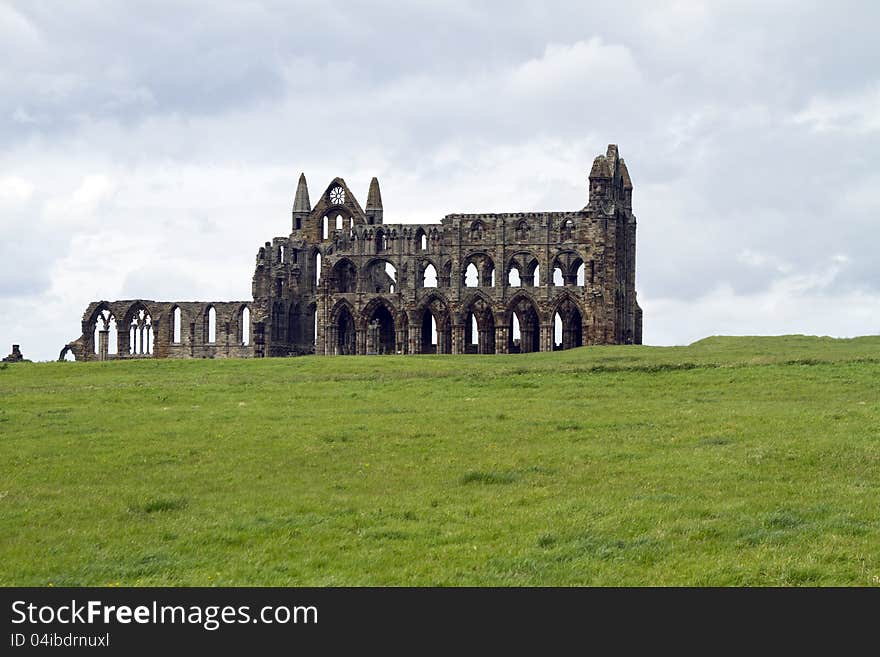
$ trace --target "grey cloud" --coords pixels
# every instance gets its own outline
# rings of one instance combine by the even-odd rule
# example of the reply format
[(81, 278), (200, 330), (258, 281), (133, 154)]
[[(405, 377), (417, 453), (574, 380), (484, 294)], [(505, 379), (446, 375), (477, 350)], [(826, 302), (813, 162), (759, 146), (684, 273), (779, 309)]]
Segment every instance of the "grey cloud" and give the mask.
[[(66, 240), (131, 220), (150, 227), (166, 271), (156, 272), (137, 263), (119, 263), (118, 288), (146, 296), (203, 289), (204, 279), (183, 277), (187, 258), (234, 257), (236, 273), (204, 295), (246, 295), (254, 249), (269, 235), (286, 232), (290, 199), (300, 169), (316, 189), (336, 174), (352, 183), (379, 174), (389, 213), (434, 218), (451, 211), (579, 208), (586, 200), (585, 178), (593, 155), (617, 141), (633, 175), (639, 230), (637, 284), (646, 309), (646, 339), (676, 341), (671, 314), (653, 324), (649, 311), (674, 313), (689, 306), (709, 314), (698, 326), (727, 321), (710, 296), (723, 288), (740, 310), (766, 295), (821, 295), (823, 307), (846, 308), (832, 299), (856, 300), (880, 292), (880, 267), (876, 259), (880, 130), (876, 129), (878, 75), (869, 63), (880, 59), (875, 33), (880, 9), (863, 3), (839, 3), (833, 12), (819, 2), (655, 3), (626, 1), (602, 6), (579, 3), (424, 2), (325, 3), (255, 2), (236, 5), (168, 2), (111, 6), (95, 2), (11, 2), (0, 13), (0, 35), (12, 56), (0, 64), (0, 174), (25, 175), (50, 197), (52, 167), (98, 171), (125, 180), (152, 179), (162, 200), (155, 205), (146, 191), (85, 210), (85, 224), (65, 226), (54, 249), (67, 254)], [(15, 214), (20, 243), (8, 257), (22, 273), (11, 288), (36, 296), (47, 287), (48, 268), (29, 265), (45, 235), (32, 214)], [(155, 174), (165, 168), (176, 172), (197, 170), (236, 190), (241, 199), (228, 199), (220, 190)], [(262, 186), (230, 179), (236, 167), (254, 171)], [(238, 212), (253, 238), (245, 244), (231, 229)], [(795, 282), (823, 279), (821, 292), (804, 292)], [(765, 313), (766, 332), (773, 332), (774, 316)]]

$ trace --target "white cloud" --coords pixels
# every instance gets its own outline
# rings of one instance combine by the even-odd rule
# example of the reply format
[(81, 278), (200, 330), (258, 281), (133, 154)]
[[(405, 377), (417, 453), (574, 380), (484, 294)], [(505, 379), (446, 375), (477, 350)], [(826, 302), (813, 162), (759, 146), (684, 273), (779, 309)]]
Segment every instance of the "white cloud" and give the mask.
[(874, 84), (856, 93), (836, 96), (826, 96), (822, 95), (812, 98), (804, 109), (793, 116), (793, 123), (805, 125), (817, 132), (849, 132), (857, 134), (866, 134), (880, 131), (880, 84)]
[(29, 199), (33, 193), (34, 189), (34, 184), (28, 180), (17, 176), (8, 176), (0, 179), (0, 203), (20, 203)]
[(594, 37), (587, 41), (581, 41), (571, 44), (550, 43), (540, 58), (531, 59), (516, 67), (510, 74), (508, 83), (515, 94), (529, 98), (545, 98), (549, 95), (557, 99), (581, 97), (584, 93), (599, 94), (609, 94), (640, 82), (639, 69), (628, 48), (618, 44), (604, 44), (601, 38)]
[(335, 175), (342, 175), (363, 203), (371, 176), (380, 178), (388, 221), (436, 221), (449, 212), (578, 209), (587, 202), (586, 178), (593, 156), (617, 142), (633, 176), (639, 228), (637, 282), (649, 342), (680, 342), (718, 333), (822, 332), (840, 335), (877, 330), (880, 265), (876, 262), (880, 95), (871, 62), (880, 57), (872, 7), (838, 13), (863, 19), (847, 27), (847, 49), (826, 38), (838, 19), (821, 8), (791, 2), (712, 4), (679, 2), (659, 8), (624, 1), (610, 7), (562, 2), (551, 11), (540, 4), (513, 1), (497, 7), (468, 3), (339, 3), (332, 12), (299, 4), (252, 3), (231, 9), (172, 4), (89, 12), (73, 2), (47, 8), (22, 1), (0, 9), (0, 35), (11, 54), (0, 63), (0, 214), (6, 238), (1, 242), (0, 343), (21, 342), (30, 357), (53, 358), (61, 344), (78, 335), (80, 314), (91, 299), (117, 297), (229, 299), (248, 297), (256, 249), (266, 240), (289, 231), (290, 205), (299, 171), (305, 171), (314, 197)]

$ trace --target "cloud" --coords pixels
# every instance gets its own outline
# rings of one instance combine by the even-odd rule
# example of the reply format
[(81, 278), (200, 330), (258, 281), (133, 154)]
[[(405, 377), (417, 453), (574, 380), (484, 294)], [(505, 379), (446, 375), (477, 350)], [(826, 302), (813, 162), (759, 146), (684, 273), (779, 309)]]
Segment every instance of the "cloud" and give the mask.
[[(12, 2), (0, 7), (0, 35), (9, 54), (0, 63), (0, 247), (0, 343), (21, 342), (30, 357), (50, 358), (79, 331), (80, 314), (91, 299), (127, 296), (204, 299), (248, 298), (256, 250), (266, 239), (289, 232), (290, 206), (299, 171), (306, 171), (313, 195), (337, 175), (343, 176), (363, 203), (371, 176), (380, 176), (387, 221), (436, 221), (449, 212), (580, 209), (587, 201), (586, 177), (593, 157), (617, 142), (635, 183), (634, 204), (639, 223), (636, 283), (645, 312), (645, 341), (677, 344), (711, 333), (821, 332), (838, 335), (877, 330), (880, 265), (876, 257), (880, 203), (877, 75), (867, 63), (880, 57), (875, 31), (880, 9), (854, 3), (835, 13), (814, 2), (671, 3), (661, 8), (627, 0), (606, 6), (561, 1), (551, 10), (537, 3), (424, 2), (335, 3), (330, 9), (303, 2), (193, 3), (159, 2), (135, 7)], [(846, 29), (846, 49), (827, 35)]]
[(812, 130), (818, 132), (846, 132), (858, 135), (880, 132), (880, 84), (875, 84), (856, 93), (835, 97), (819, 96), (812, 98), (803, 110), (794, 115), (793, 120), (796, 124), (806, 125)]

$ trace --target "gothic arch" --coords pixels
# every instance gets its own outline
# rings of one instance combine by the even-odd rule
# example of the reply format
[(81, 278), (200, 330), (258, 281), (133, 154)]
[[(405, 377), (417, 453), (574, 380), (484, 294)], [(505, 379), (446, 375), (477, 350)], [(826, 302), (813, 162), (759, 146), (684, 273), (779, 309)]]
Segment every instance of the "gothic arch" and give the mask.
[[(584, 346), (584, 331), (585, 317), (580, 305), (574, 295), (565, 292), (558, 299), (551, 313), (554, 328), (553, 349), (569, 349)], [(557, 315), (559, 325), (560, 340), (557, 344)]]
[(397, 349), (397, 311), (392, 302), (384, 297), (374, 297), (363, 309), (360, 316), (360, 322), (365, 332), (367, 354), (394, 354)]
[(526, 353), (540, 350), (540, 314), (538, 305), (531, 295), (524, 292), (518, 292), (508, 303), (505, 310), (505, 316), (508, 326), (508, 353)]
[(495, 352), (495, 317), (491, 299), (483, 292), (476, 290), (462, 301), (460, 314), (464, 327), (464, 352), (469, 353), (491, 354)]
[(452, 335), (452, 319), (449, 305), (445, 298), (438, 293), (434, 292), (424, 298), (418, 306), (415, 312), (415, 325), (417, 329), (417, 347), (418, 353), (451, 353)]
[(351, 293), (356, 292), (358, 272), (356, 265), (349, 258), (345, 257), (334, 264), (331, 274), (331, 290), (336, 293)]
[[(461, 264), (461, 283), (463, 287), (493, 287), (495, 283), (495, 266), (494, 259), (487, 253), (483, 251), (478, 251), (468, 254)], [(467, 285), (467, 271), (472, 264), (476, 271), (476, 285)]]
[(353, 306), (348, 300), (342, 299), (336, 303), (330, 314), (330, 332), (328, 346), (331, 354), (342, 355), (356, 354), (356, 340), (357, 336), (355, 319), (356, 314)]

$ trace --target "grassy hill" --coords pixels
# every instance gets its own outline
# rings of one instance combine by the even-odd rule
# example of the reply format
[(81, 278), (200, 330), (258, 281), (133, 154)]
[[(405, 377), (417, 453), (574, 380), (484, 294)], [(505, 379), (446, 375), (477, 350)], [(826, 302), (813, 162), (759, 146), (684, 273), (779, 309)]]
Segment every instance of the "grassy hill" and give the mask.
[(880, 336), (849, 340), (788, 336), (707, 339), (685, 348), (602, 347), (552, 353), (503, 356), (346, 357), (253, 360), (16, 364), (0, 369), (0, 585), (691, 585), (880, 585)]

